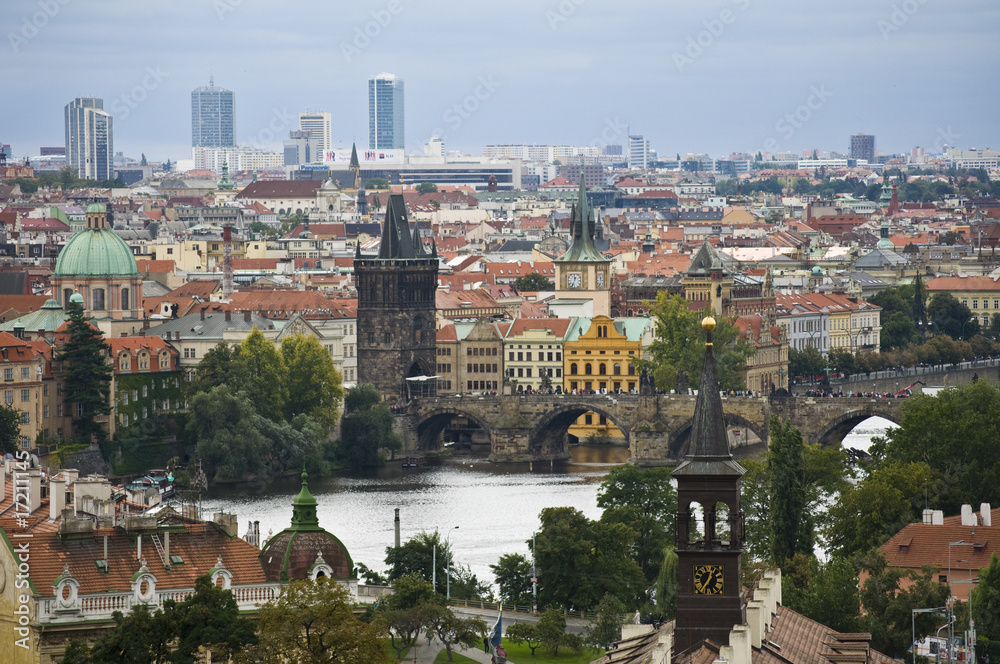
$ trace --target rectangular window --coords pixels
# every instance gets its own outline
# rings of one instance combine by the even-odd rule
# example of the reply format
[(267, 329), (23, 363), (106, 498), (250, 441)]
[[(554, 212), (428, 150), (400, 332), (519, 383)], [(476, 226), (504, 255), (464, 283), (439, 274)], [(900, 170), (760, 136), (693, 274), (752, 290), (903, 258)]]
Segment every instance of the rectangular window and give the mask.
[(515, 357), (515, 353), (513, 351), (509, 351), (509, 358), (508, 356), (509, 361), (514, 361)]
[(4, 368), (4, 380), (9, 382), (14, 380), (13, 373), (13, 368)]
[(30, 367), (22, 367), (21, 370), (21, 378), (27, 380), (25, 379), (30, 379)]
[(43, 418), (47, 418), (46, 419), (50, 417), (50, 406), (48, 405), (43, 405)]
[(49, 394), (49, 385), (44, 383), (43, 388), (43, 396), (48, 396)]
[(57, 404), (57, 417), (63, 417), (63, 408), (64, 410), (63, 404), (59, 403), (61, 404)]
[(14, 394), (13, 390), (5, 390), (4, 397), (5, 403), (9, 404), (14, 402)]
[(79, 418), (83, 417), (84, 413), (84, 403), (76, 403), (75, 405), (76, 417)]
[(21, 392), (21, 401), (24, 402), (30, 401), (31, 397), (29, 389), (22, 389)]
[(128, 427), (129, 425), (129, 415), (127, 414), (123, 414), (122, 417), (122, 426), (124, 427)]
[(30, 413), (25, 411), (24, 411), (22, 412), (21, 413), (21, 424), (26, 425), (30, 424)]

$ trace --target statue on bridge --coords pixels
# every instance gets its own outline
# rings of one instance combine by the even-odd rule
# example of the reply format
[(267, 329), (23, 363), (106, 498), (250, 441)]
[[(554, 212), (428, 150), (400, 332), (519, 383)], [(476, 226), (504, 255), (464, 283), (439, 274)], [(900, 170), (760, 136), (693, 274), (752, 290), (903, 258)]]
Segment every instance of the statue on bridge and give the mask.
[(655, 394), (655, 384), (653, 378), (649, 373), (647, 368), (643, 366), (639, 380), (639, 392), (641, 396), (651, 396)]
[(689, 395), (689, 388), (690, 380), (688, 374), (682, 370), (678, 370), (676, 380), (676, 386), (675, 390), (678, 395)]

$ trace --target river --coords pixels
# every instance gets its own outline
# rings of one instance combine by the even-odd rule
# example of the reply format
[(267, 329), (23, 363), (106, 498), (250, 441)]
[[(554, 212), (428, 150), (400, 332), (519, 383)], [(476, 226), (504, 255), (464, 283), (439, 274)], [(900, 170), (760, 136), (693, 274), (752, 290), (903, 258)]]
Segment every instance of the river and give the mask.
[[(549, 464), (492, 464), (484, 458), (460, 456), (429, 459), (427, 465), (414, 469), (402, 469), (398, 461), (367, 475), (337, 476), (309, 480), (309, 488), (317, 500), (320, 525), (341, 539), (355, 562), (383, 572), (386, 549), (394, 544), (394, 508), (400, 508), (401, 540), (405, 541), (422, 530), (440, 530), (442, 538), (449, 536), (456, 563), (469, 566), (481, 581), (492, 583), (493, 575), (489, 568), (504, 553), (530, 554), (527, 542), (539, 526), (538, 515), (544, 507), (573, 506), (594, 520), (602, 513), (595, 503), (598, 487), (611, 466), (626, 462), (628, 451), (623, 447), (594, 447), (576, 446), (571, 449), (571, 459), (550, 469)], [(248, 521), (259, 520), (262, 537), (290, 526), (292, 500), (301, 488), (298, 478), (255, 487), (215, 488), (201, 506), (207, 515), (222, 510), (238, 515), (240, 536), (246, 532)]]
[[(449, 537), (457, 564), (467, 565), (480, 581), (491, 583), (494, 577), (489, 568), (503, 553), (531, 554), (527, 542), (539, 526), (538, 515), (544, 507), (573, 506), (592, 519), (599, 518), (601, 512), (596, 503), (597, 489), (611, 466), (627, 462), (627, 448), (572, 446), (570, 460), (550, 468), (549, 463), (523, 464), (494, 464), (481, 457), (457, 456), (428, 459), (425, 467), (402, 469), (398, 461), (365, 475), (338, 476), (310, 479), (309, 486), (317, 501), (320, 524), (343, 541), (355, 563), (362, 563), (378, 571), (384, 571), (386, 547), (394, 545), (394, 508), (400, 508), (402, 542), (423, 530), (440, 530), (442, 538)], [(290, 526), (292, 500), (301, 488), (299, 478), (262, 485), (214, 488), (202, 506), (206, 514), (222, 510), (238, 515), (240, 536), (246, 533), (248, 521), (259, 520), (262, 537)], [(844, 441), (844, 445), (867, 450), (872, 435), (882, 435), (891, 422), (874, 417), (860, 424)]]

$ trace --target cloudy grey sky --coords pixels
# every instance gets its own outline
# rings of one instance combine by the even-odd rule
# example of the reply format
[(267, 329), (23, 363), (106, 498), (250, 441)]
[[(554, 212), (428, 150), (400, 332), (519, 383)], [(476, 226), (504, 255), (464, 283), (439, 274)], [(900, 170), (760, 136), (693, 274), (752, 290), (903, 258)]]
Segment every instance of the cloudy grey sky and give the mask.
[(0, 9), (3, 40), (0, 44), (0, 143), (11, 143), (15, 155), (37, 154), (39, 146), (64, 144), (63, 106), (77, 96), (98, 95), (115, 114), (115, 149), (136, 157), (144, 151), (150, 159), (190, 158), (190, 91), (214, 75), (216, 84), (236, 91), (238, 142), (278, 146), (305, 107), (332, 112), (334, 142), (367, 144), (367, 78), (385, 70), (404, 78), (406, 86), (406, 141), (408, 151), (418, 151), (433, 131), (444, 135), (448, 148), (477, 154), (485, 143), (587, 144), (624, 142), (625, 126), (646, 136), (662, 155), (699, 151), (718, 156), (733, 151), (831, 149), (846, 151), (850, 133), (875, 133), (878, 149), (896, 153), (917, 146), (1000, 147), (1000, 4), (992, 0), (565, 0), (385, 0), (345, 2), (290, 0), (4, 0)]

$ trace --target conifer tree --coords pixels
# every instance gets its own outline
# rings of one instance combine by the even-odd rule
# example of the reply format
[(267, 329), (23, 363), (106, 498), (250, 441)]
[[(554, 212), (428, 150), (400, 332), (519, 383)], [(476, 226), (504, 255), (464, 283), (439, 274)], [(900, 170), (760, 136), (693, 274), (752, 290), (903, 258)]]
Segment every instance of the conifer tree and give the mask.
[(73, 429), (75, 438), (84, 443), (101, 442), (107, 438), (107, 432), (96, 420), (97, 415), (108, 415), (111, 411), (109, 400), (112, 369), (107, 360), (108, 348), (103, 339), (103, 333), (90, 323), (85, 316), (82, 303), (71, 299), (67, 307), (69, 318), (67, 325), (69, 339), (58, 352), (57, 359), (64, 363), (65, 399), (73, 416)]

